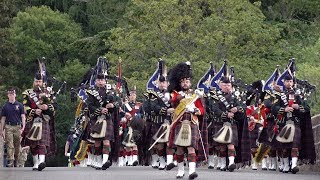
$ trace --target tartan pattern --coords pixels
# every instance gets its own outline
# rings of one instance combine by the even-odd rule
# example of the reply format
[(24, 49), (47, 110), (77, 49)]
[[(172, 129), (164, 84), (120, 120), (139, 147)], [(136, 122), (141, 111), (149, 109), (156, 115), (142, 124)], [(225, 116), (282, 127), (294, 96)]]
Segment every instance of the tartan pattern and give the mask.
[(239, 112), (238, 117), (236, 120), (238, 129), (238, 143), (239, 145), (235, 147), (236, 149), (236, 153), (235, 162), (238, 163), (243, 162), (247, 162), (251, 161), (251, 150), (250, 146), (247, 145), (250, 144), (250, 137), (248, 127), (248, 122), (245, 113), (240, 113)]
[[(237, 125), (233, 124), (231, 126), (232, 132), (232, 136), (230, 145), (231, 144), (232, 144), (236, 146), (238, 146), (238, 132)], [(215, 130), (215, 132), (217, 132), (223, 127), (223, 123), (216, 123)], [(223, 145), (223, 144), (216, 142), (213, 140), (213, 144), (214, 146), (218, 146)], [(214, 138), (212, 137), (214, 136), (210, 137), (212, 139)]]
[(161, 126), (163, 124), (161, 123), (153, 123), (152, 121), (150, 129), (151, 130), (150, 134), (151, 132), (150, 136), (151, 140), (150, 139), (151, 143), (152, 145), (155, 141), (153, 138), (153, 137), (157, 132)]
[(252, 131), (249, 131), (250, 139), (250, 147), (253, 148), (258, 148), (257, 143), (257, 141), (259, 137), (259, 128), (263, 126), (262, 125), (257, 123), (256, 122), (255, 127)]
[[(293, 142), (289, 143), (284, 143), (278, 142), (281, 144), (281, 148), (284, 149), (299, 148), (299, 150), (301, 146), (300, 142), (301, 144), (301, 130), (299, 126), (297, 125), (295, 125), (295, 130), (293, 140)], [(280, 129), (279, 133), (281, 131)]]
[(203, 146), (202, 148), (201, 139), (200, 139), (199, 143), (198, 141), (199, 147), (197, 153), (197, 162), (206, 161), (206, 156), (208, 159), (209, 151), (208, 134), (207, 123), (208, 122), (204, 120), (204, 116), (198, 116), (199, 122), (199, 128), (201, 136), (200, 138), (202, 138), (204, 148)]
[[(104, 138), (96, 138), (90, 137), (94, 140), (97, 141), (110, 140), (108, 141), (113, 142), (114, 140), (114, 128), (113, 121), (109, 118), (105, 121), (107, 121), (107, 124), (105, 136)], [(96, 124), (94, 123), (98, 120), (95, 118), (92, 119), (93, 124)]]
[(310, 111), (308, 111), (304, 113), (303, 112), (302, 117), (303, 117), (300, 123), (301, 133), (301, 148), (299, 152), (299, 159), (305, 160), (310, 163), (313, 164), (316, 162), (316, 156), (314, 142), (314, 137), (312, 129), (311, 118)]
[[(169, 141), (169, 148), (174, 148), (178, 147), (173, 143), (176, 141), (176, 137), (178, 134), (181, 128), (182, 122), (183, 120), (187, 120), (191, 121), (192, 115), (191, 117), (191, 113), (184, 113), (180, 119), (181, 120), (177, 120), (173, 126), (172, 126), (170, 130)], [(196, 150), (198, 147), (198, 143), (199, 137), (200, 136), (196, 137), (197, 131), (194, 130), (197, 130), (197, 127), (195, 127), (196, 125), (191, 122), (190, 121), (191, 133), (191, 143), (190, 147), (194, 147)]]
[[(26, 145), (34, 147), (38, 145), (41, 145), (50, 146), (50, 131), (49, 122), (43, 120), (42, 123), (42, 136), (40, 140), (39, 141), (35, 141), (29, 140), (30, 139), (26, 138)], [(33, 122), (33, 121), (26, 123), (26, 125), (25, 129), (27, 129), (26, 134), (28, 133), (32, 126)]]
[[(271, 137), (275, 123), (274, 119), (272, 118), (268, 118), (267, 121), (267, 127), (262, 130), (262, 132), (261, 132), (258, 140), (259, 142), (267, 145), (274, 149), (280, 149), (281, 147), (281, 143), (278, 142), (275, 138), (280, 131), (276, 132), (271, 142), (269, 141), (269, 137)], [(279, 129), (280, 129), (284, 127), (284, 124), (279, 124)]]

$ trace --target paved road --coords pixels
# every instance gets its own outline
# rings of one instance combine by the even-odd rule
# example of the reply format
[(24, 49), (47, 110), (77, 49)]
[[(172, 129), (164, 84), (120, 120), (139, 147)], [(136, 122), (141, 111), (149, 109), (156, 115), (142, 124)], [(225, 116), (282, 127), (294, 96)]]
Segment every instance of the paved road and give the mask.
[[(175, 179), (176, 172), (176, 168), (170, 171), (162, 171), (153, 169), (149, 167), (112, 167), (105, 171), (100, 170), (98, 171), (89, 167), (85, 168), (76, 167), (72, 168), (64, 167), (48, 167), (41, 172), (33, 171), (29, 168), (0, 168), (0, 180), (101, 180), (105, 179), (128, 180), (164, 180)], [(199, 175), (198, 180), (210, 180), (214, 179), (221, 180), (320, 180), (320, 172), (300, 172), (297, 174), (286, 174), (278, 172), (268, 171), (253, 171), (249, 169), (241, 169), (234, 172), (223, 172), (215, 170), (209, 170), (205, 168), (199, 168), (197, 171)], [(186, 175), (183, 179), (189, 179)], [(186, 172), (187, 174), (187, 167)]]

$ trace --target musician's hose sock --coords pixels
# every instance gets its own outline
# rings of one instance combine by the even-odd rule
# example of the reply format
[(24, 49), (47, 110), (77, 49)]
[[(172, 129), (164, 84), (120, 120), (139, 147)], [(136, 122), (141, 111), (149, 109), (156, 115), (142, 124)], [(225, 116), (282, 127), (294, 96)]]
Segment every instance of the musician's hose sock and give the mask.
[(94, 154), (98, 156), (102, 154), (102, 150), (101, 146), (95, 146), (95, 153)]
[(289, 156), (289, 151), (287, 150), (283, 150), (282, 155), (283, 158), (288, 158)]
[(132, 150), (131, 153), (133, 155), (138, 155), (138, 150)]
[(189, 154), (188, 155), (188, 159), (187, 157), (188, 161), (189, 162), (196, 162), (196, 154), (195, 153), (191, 153)]
[(32, 156), (38, 155), (39, 152), (37, 147), (31, 147), (30, 149)]
[(173, 155), (174, 154), (174, 150), (168, 147), (166, 149), (166, 154), (169, 155)]
[(236, 152), (235, 149), (228, 149), (228, 157), (232, 156), (236, 156)]
[(272, 157), (276, 157), (276, 150), (272, 149), (269, 151), (269, 156)]
[(165, 149), (158, 149), (157, 152), (158, 156), (161, 157), (165, 155)]
[(226, 157), (227, 156), (227, 152), (224, 148), (223, 150), (221, 149), (220, 149), (220, 157)]
[(176, 154), (176, 159), (178, 163), (180, 163), (184, 161), (184, 154), (180, 155)]
[(103, 145), (102, 153), (105, 154), (109, 154), (111, 152), (111, 148), (110, 145)]
[(214, 155), (214, 148), (209, 148), (209, 155)]
[(299, 157), (299, 149), (297, 148), (292, 148), (291, 153), (291, 157)]
[(38, 154), (41, 155), (45, 155), (47, 153), (46, 150), (46, 146), (44, 145), (41, 145), (37, 146), (38, 150)]

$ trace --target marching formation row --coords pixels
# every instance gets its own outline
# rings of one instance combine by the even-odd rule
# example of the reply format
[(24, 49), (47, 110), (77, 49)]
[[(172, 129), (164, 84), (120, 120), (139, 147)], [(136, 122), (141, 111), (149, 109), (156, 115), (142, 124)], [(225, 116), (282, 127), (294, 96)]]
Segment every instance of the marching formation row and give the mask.
[[(190, 63), (179, 63), (166, 74), (164, 61), (160, 59), (158, 68), (148, 82), (143, 103), (136, 101), (138, 91), (134, 88), (129, 89), (124, 79), (119, 75), (113, 78), (107, 73), (107, 60), (99, 57), (97, 65), (93, 71), (89, 72), (77, 91), (80, 102), (77, 109), (75, 124), (71, 129), (71, 137), (73, 144), (70, 148), (70, 159), (73, 164), (80, 163), (81, 167), (89, 165), (99, 169), (106, 170), (114, 163), (120, 166), (150, 165), (154, 168), (170, 170), (177, 167), (177, 179), (185, 176), (185, 164), (189, 165), (188, 174), (189, 180), (197, 177), (196, 167), (204, 162), (208, 164), (208, 169), (218, 169), (232, 172), (237, 168), (236, 164), (251, 165), (252, 170), (256, 170), (261, 162), (262, 170), (279, 170), (286, 173), (290, 171), (295, 174), (299, 171), (298, 162), (305, 163), (315, 163), (315, 151), (311, 126), (310, 109), (306, 102), (309, 93), (295, 77), (295, 60), (290, 60), (286, 69), (281, 75), (278, 68), (266, 82), (260, 80), (253, 83), (242, 90), (225, 62), (219, 72), (215, 73), (212, 66), (199, 82), (196, 90), (192, 90), (192, 75)], [(44, 76), (40, 73), (35, 77), (33, 89), (25, 91), (25, 99), (23, 103), (27, 118), (22, 142), (30, 146), (34, 164), (33, 169), (41, 171), (45, 166), (45, 154), (51, 150), (54, 134), (54, 116), (55, 108), (51, 96), (43, 86)], [(113, 86), (112, 80), (116, 81)]]

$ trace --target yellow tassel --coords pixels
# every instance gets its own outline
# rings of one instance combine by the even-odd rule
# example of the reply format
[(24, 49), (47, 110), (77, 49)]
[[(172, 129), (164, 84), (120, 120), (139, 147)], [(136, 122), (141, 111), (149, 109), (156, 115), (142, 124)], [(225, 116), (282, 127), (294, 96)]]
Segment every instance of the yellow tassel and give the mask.
[(264, 157), (268, 154), (271, 148), (271, 147), (265, 144), (260, 144), (260, 145), (255, 155), (254, 161), (258, 163), (260, 163)]
[(77, 107), (76, 114), (75, 112), (75, 117), (79, 117), (80, 114), (82, 109), (83, 103), (83, 101), (80, 101)]
[(88, 148), (88, 144), (87, 142), (82, 140), (80, 144), (79, 150), (77, 152), (75, 156), (75, 158), (79, 161), (85, 160), (84, 159)]

